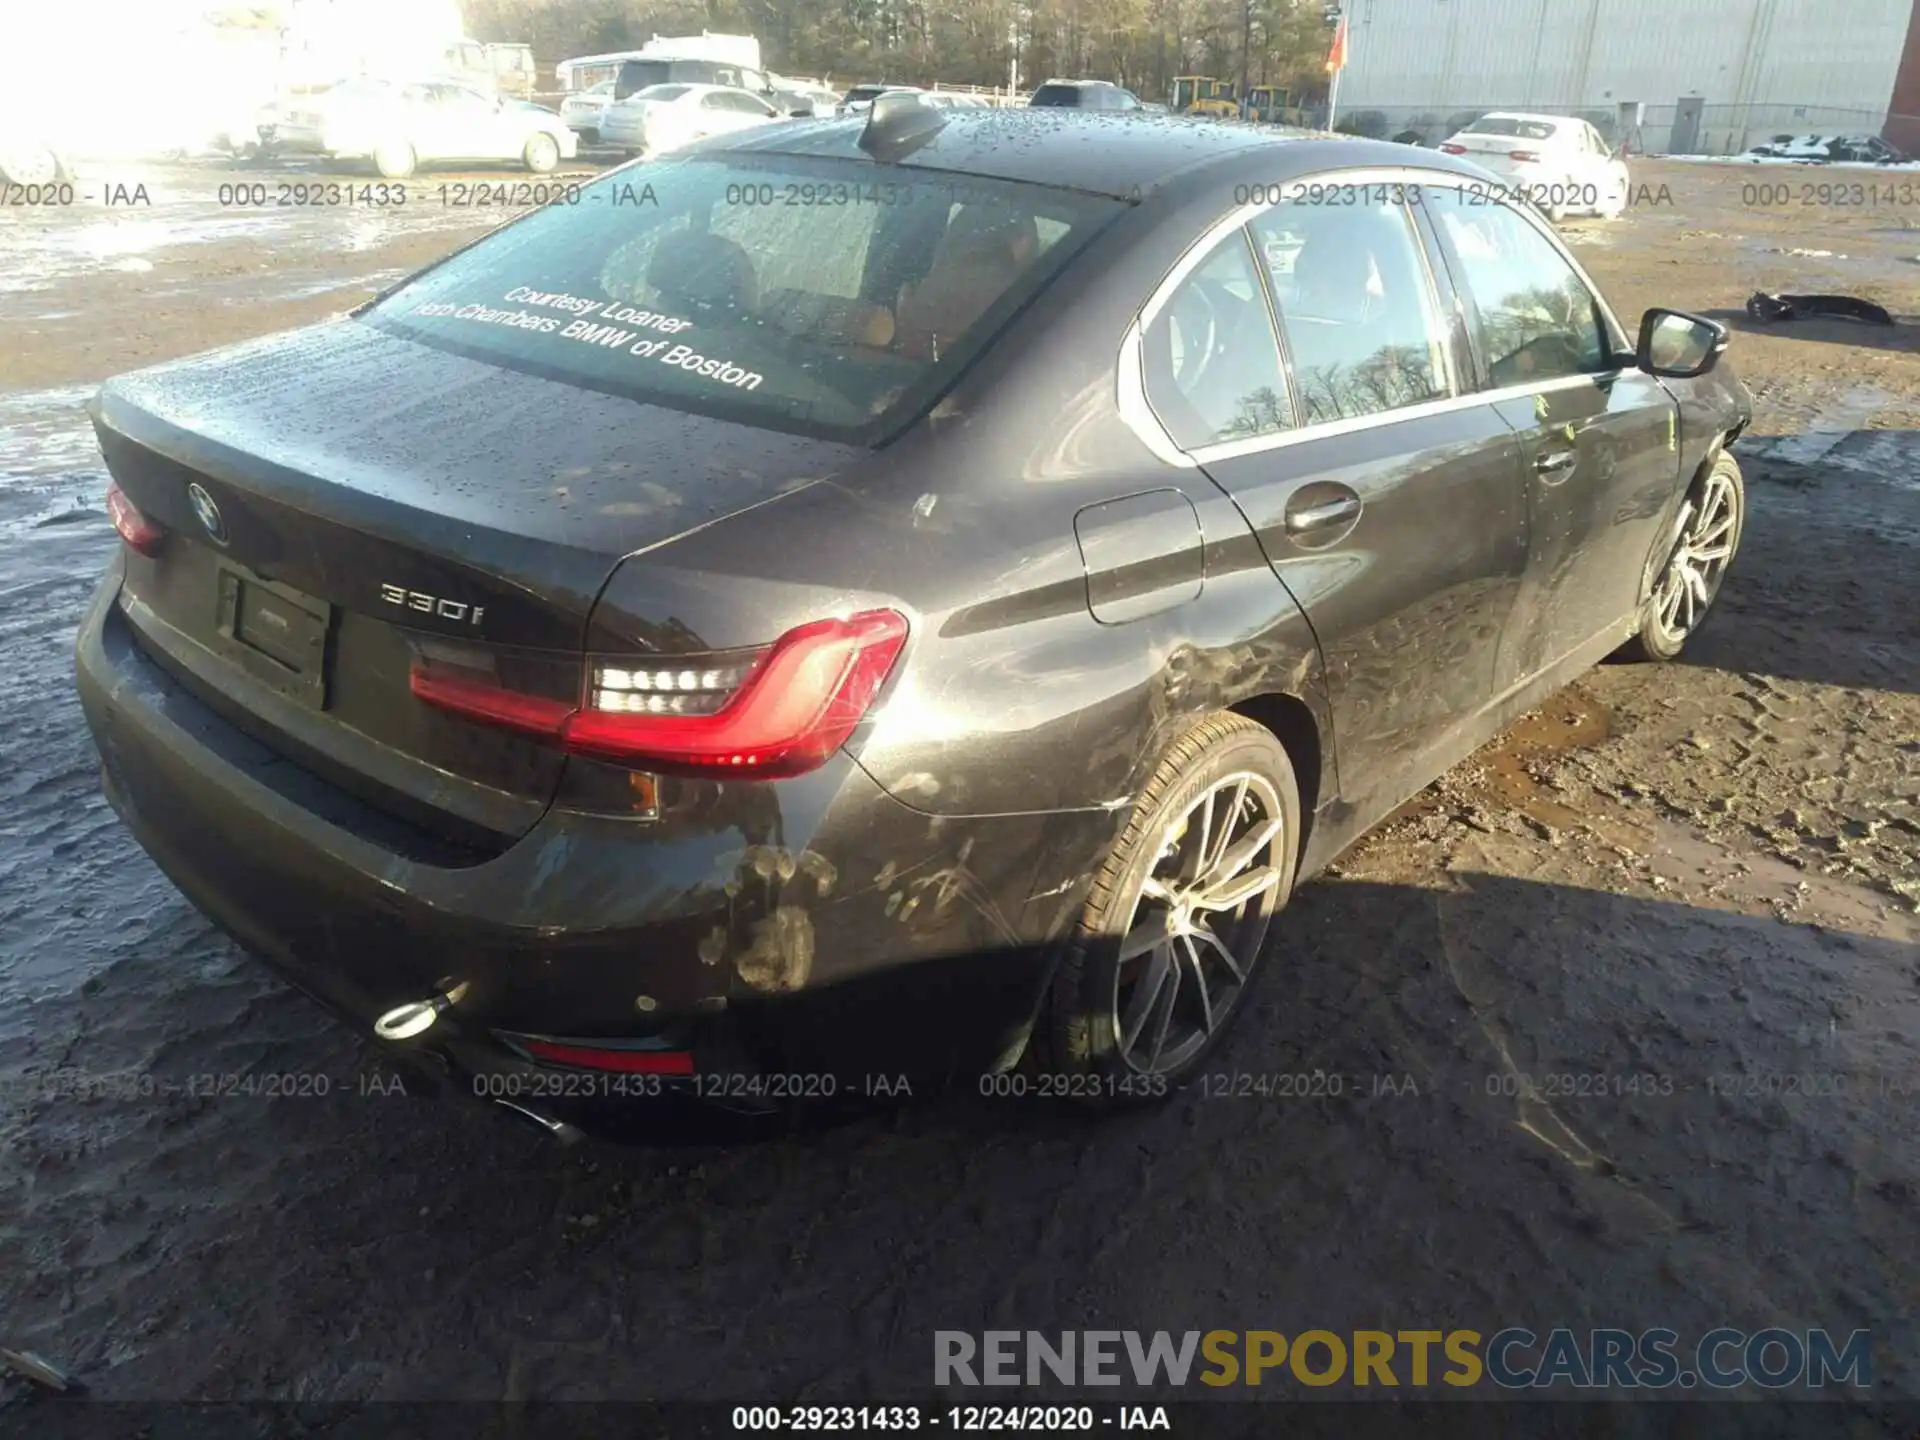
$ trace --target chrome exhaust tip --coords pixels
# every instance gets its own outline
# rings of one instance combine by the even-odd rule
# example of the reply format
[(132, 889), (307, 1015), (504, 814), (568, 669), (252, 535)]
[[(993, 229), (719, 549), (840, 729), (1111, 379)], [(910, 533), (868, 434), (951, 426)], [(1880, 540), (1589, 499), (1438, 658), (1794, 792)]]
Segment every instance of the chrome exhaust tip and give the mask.
[(497, 1097), (495, 1103), (536, 1126), (541, 1132), (562, 1146), (569, 1148), (580, 1142), (584, 1137), (584, 1133), (570, 1123), (543, 1114), (513, 1101)]

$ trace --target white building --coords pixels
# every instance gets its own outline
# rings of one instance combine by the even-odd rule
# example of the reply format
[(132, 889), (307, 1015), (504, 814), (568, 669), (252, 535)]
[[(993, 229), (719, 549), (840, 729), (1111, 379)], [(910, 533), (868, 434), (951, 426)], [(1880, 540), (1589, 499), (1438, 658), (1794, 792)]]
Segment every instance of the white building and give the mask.
[(1460, 112), (1500, 108), (1582, 113), (1618, 135), (1624, 105), (1644, 105), (1642, 141), (1650, 151), (1726, 152), (1779, 132), (1838, 131), (1878, 133), (1890, 110), (1919, 3), (1914, 0), (1344, 0), (1349, 20), (1349, 64), (1340, 81), (1339, 109), (1349, 119), (1367, 110), (1382, 112), (1390, 129), (1443, 127)]

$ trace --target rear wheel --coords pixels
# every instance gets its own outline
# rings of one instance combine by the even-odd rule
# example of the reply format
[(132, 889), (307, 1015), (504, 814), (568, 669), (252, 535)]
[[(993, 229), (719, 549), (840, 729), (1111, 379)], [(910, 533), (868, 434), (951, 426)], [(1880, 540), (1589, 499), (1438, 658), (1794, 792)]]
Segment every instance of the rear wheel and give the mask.
[(558, 167), (561, 158), (559, 145), (553, 136), (542, 132), (528, 139), (522, 158), (529, 171), (540, 174), (549, 173)]
[(1062, 1088), (1091, 1101), (1109, 1104), (1162, 1097), (1192, 1076), (1215, 1050), (1253, 979), (1273, 914), (1285, 904), (1293, 886), (1300, 821), (1298, 787), (1287, 753), (1270, 731), (1245, 717), (1222, 713), (1204, 721), (1171, 747), (1143, 792), (1126, 829), (1100, 869), (1068, 952), (1061, 959), (1035, 1040), (1034, 1061), (1043, 1069), (1079, 1082)]
[(48, 147), (30, 143), (15, 149), (0, 149), (0, 178), (20, 186), (44, 186), (58, 183), (63, 177), (63, 168), (54, 152)]
[(1628, 208), (1630, 184), (1626, 177), (1621, 177), (1601, 194), (1596, 211), (1599, 218), (1610, 221), (1620, 218)]
[(405, 179), (414, 172), (417, 162), (417, 156), (411, 144), (403, 139), (392, 139), (377, 146), (373, 153), (373, 162), (379, 174), (386, 179)]
[(1628, 643), (1627, 654), (1633, 658), (1662, 663), (1677, 657), (1715, 600), (1738, 548), (1743, 529), (1745, 500), (1743, 476), (1733, 456), (1723, 451), (1686, 500), (1671, 550), (1642, 609), (1638, 634)]

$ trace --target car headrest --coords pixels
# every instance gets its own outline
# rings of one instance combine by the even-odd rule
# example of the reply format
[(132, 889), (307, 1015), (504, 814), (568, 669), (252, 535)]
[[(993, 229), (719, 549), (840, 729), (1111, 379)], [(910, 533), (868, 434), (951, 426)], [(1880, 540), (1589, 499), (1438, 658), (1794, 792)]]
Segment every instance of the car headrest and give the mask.
[(758, 278), (748, 254), (738, 243), (705, 232), (689, 231), (665, 236), (656, 247), (648, 268), (647, 283), (662, 299), (697, 315), (738, 314), (754, 310), (758, 302)]
[(932, 268), (937, 269), (982, 262), (1007, 263), (1020, 267), (1030, 260), (1038, 249), (1038, 228), (1031, 215), (1006, 213), (977, 203), (964, 205), (954, 217), (936, 248)]
[(1364, 320), (1385, 295), (1383, 276), (1374, 251), (1364, 238), (1346, 234), (1325, 234), (1308, 239), (1297, 255), (1293, 266), (1294, 298), (1289, 308), (1303, 315), (1343, 321)]

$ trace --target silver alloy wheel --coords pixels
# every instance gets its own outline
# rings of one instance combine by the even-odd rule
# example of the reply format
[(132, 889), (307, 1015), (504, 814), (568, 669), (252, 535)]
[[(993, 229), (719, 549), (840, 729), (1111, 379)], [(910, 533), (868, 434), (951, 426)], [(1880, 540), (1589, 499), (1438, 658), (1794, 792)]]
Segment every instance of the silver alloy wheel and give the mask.
[(30, 142), (20, 148), (0, 153), (0, 176), (20, 186), (44, 186), (54, 184), (59, 178), (60, 164), (52, 150)]
[(561, 158), (559, 143), (550, 135), (542, 132), (529, 139), (523, 158), (529, 170), (535, 173), (547, 173), (557, 168)]
[(1682, 514), (1677, 542), (1653, 594), (1652, 621), (1668, 644), (1676, 646), (1694, 630), (1713, 601), (1733, 557), (1739, 521), (1738, 498), (1731, 480), (1717, 471), (1710, 475), (1697, 502), (1690, 501)]
[(1173, 1073), (1204, 1047), (1239, 999), (1264, 938), (1270, 913), (1263, 900), (1281, 883), (1284, 868), (1274, 859), (1285, 828), (1283, 804), (1271, 780), (1244, 770), (1215, 781), (1163, 833), (1160, 850), (1133, 903), (1121, 943), (1113, 996), (1114, 1034), (1118, 1054), (1132, 1071), (1147, 1074)]

